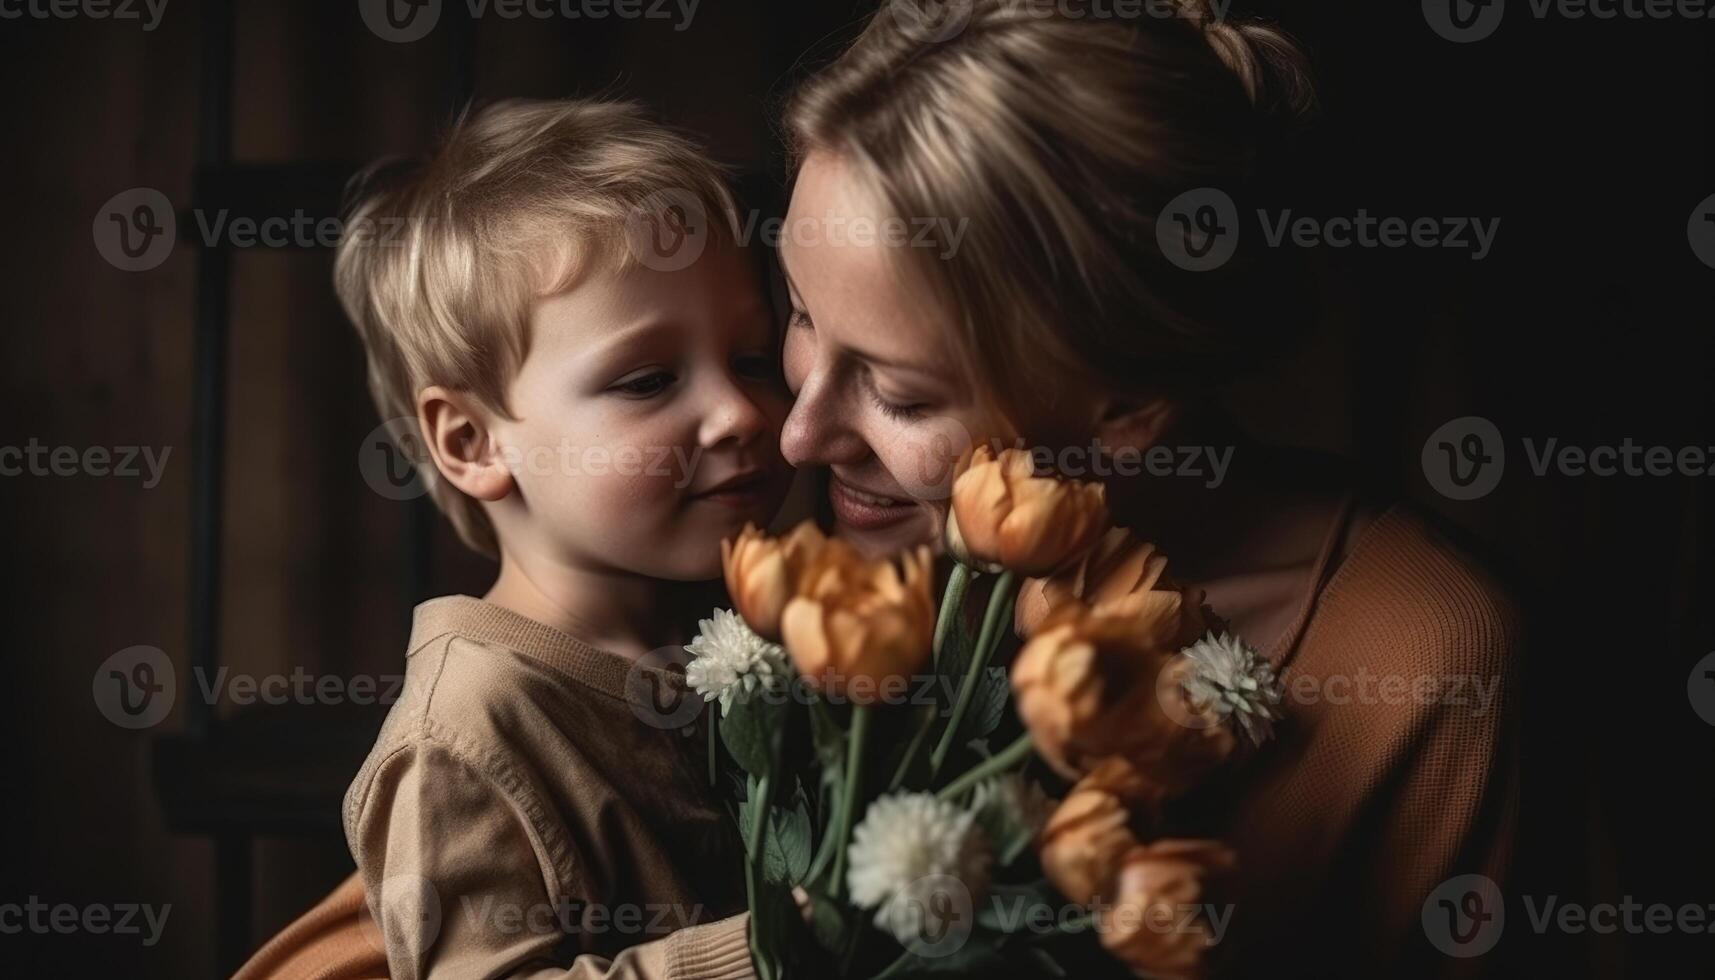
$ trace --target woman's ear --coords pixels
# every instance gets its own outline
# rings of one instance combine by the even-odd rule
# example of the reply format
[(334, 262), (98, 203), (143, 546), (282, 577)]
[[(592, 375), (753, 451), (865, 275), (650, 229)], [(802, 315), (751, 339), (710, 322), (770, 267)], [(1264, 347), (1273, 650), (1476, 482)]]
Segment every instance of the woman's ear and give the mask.
[(1164, 395), (1139, 398), (1108, 397), (1100, 407), (1096, 432), (1099, 443), (1104, 446), (1145, 451), (1162, 441), (1179, 417), (1179, 406), (1175, 401)]
[(467, 393), (454, 391), (441, 386), (432, 386), (419, 393), (417, 401), (418, 419), (436, 467), (442, 478), (468, 496), (483, 501), (497, 501), (507, 496), (515, 487), (513, 474), (505, 463), (500, 446), (491, 429), (492, 415)]

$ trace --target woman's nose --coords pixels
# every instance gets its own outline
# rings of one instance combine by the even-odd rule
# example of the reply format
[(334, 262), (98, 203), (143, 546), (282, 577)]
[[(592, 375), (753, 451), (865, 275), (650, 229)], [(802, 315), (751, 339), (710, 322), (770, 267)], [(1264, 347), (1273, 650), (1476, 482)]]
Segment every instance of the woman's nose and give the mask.
[(836, 387), (828, 383), (827, 375), (819, 371), (810, 373), (799, 390), (781, 431), (781, 452), (791, 466), (846, 464), (860, 462), (869, 452), (869, 448), (860, 435), (843, 422), (850, 415), (840, 410), (839, 393)]

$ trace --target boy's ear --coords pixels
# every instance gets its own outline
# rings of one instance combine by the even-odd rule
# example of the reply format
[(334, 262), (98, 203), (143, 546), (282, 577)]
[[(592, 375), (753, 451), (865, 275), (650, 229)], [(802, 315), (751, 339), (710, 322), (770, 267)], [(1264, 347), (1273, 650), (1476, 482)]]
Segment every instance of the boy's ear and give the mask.
[(500, 447), (491, 430), (491, 415), (471, 395), (432, 385), (419, 393), (417, 401), (418, 419), (436, 467), (442, 478), (468, 496), (483, 501), (497, 501), (507, 496), (515, 487), (513, 474), (505, 464)]
[(1096, 434), (1100, 445), (1146, 451), (1163, 439), (1179, 417), (1179, 405), (1165, 394), (1140, 398), (1109, 397), (1101, 402), (1096, 428)]

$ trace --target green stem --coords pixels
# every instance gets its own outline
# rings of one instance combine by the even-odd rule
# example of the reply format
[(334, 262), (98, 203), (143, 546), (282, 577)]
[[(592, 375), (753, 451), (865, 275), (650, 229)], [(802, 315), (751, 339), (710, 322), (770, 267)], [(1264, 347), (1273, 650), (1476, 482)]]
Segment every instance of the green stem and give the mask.
[(880, 972), (874, 976), (871, 980), (886, 980), (898, 974), (916, 959), (913, 953), (907, 950)]
[(869, 726), (870, 706), (860, 704), (853, 707), (852, 725), (848, 735), (845, 782), (835, 827), (835, 849), (832, 880), (828, 891), (836, 899), (843, 897), (845, 889), (844, 874), (849, 840), (853, 827), (859, 797), (863, 789), (863, 768), (865, 743)]
[(707, 751), (709, 784), (711, 788), (717, 787), (717, 756), (719, 701), (708, 703), (709, 716), (708, 721), (708, 740)]
[(1016, 574), (1007, 569), (1001, 573), (991, 593), (978, 642), (961, 684), (952, 714), (939, 742), (931, 757), (931, 774), (937, 773), (955, 744), (979, 682), (998, 643), (1000, 630), (999, 625), (1004, 615), (1009, 615), (1016, 592)]
[(933, 638), (933, 662), (938, 665), (942, 658), (946, 637), (956, 616), (962, 611), (966, 592), (971, 581), (972, 570), (962, 563), (955, 562), (951, 571), (948, 582), (943, 594)]
[(887, 792), (893, 792), (901, 786), (913, 763), (925, 743), (932, 728), (936, 709), (934, 704), (926, 704), (920, 713), (924, 715), (895, 772), (887, 788)]
[(1033, 747), (1031, 736), (1026, 732), (999, 753), (984, 760), (938, 791), (937, 796), (944, 800), (951, 800), (978, 785), (985, 780), (1008, 770), (1030, 757)]
[[(772, 786), (771, 773), (761, 777), (756, 783), (749, 838), (751, 849), (746, 865), (747, 906), (753, 910), (757, 909), (759, 886), (764, 870), (765, 839), (768, 825), (767, 816)], [(749, 940), (752, 963), (760, 980), (773, 980), (773, 965), (759, 943), (754, 925)]]

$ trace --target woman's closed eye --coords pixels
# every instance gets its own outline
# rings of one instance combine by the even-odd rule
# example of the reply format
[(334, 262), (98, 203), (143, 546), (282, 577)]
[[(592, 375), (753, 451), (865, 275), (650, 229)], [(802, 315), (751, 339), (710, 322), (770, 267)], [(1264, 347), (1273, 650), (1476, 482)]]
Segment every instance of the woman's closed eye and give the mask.
[(892, 419), (903, 421), (912, 421), (922, 418), (927, 407), (927, 402), (903, 400), (889, 397), (882, 392), (876, 383), (872, 371), (866, 369), (863, 373), (865, 381), (864, 385), (877, 408)]

